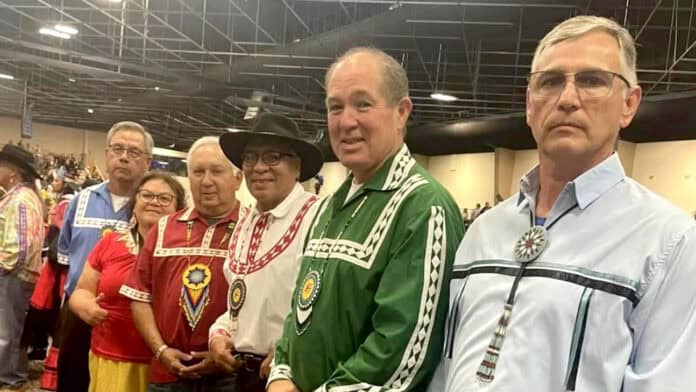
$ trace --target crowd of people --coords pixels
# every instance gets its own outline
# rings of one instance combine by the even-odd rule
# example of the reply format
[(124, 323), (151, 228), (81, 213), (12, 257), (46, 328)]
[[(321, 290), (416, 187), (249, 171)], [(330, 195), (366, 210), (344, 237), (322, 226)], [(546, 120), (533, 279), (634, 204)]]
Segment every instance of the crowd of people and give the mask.
[[(696, 271), (696, 223), (687, 215), (626, 176), (614, 150), (619, 131), (630, 124), (642, 98), (635, 71), (635, 45), (627, 30), (609, 19), (579, 15), (561, 23), (542, 39), (534, 55), (527, 93), (527, 120), (539, 150), (539, 164), (522, 178), (520, 192), (492, 207), (479, 205), (465, 236), (461, 211), (446, 189), (415, 161), (403, 140), (412, 107), (405, 70), (396, 60), (376, 48), (356, 47), (337, 58), (326, 73), (326, 108), (331, 149), (350, 174), (333, 194), (322, 199), (299, 184), (316, 176), (324, 162), (320, 150), (302, 137), (296, 122), (282, 115), (262, 112), (249, 131), (202, 137), (191, 145), (186, 161), (192, 204), (186, 205), (184, 188), (169, 174), (150, 169), (154, 139), (139, 123), (125, 121), (113, 125), (106, 135), (106, 173), (108, 180), (78, 190), (55, 217), (47, 236), (55, 244), (41, 267), (45, 233), (37, 181), (40, 177), (34, 155), (10, 143), (0, 150), (0, 184), (6, 192), (0, 201), (0, 392), (26, 389), (26, 350), (21, 338), (28, 310), (48, 304), (61, 308), (41, 387), (63, 392), (372, 391), (576, 391), (636, 392), (689, 390), (696, 380), (689, 370), (696, 365), (696, 296), (690, 280)], [(241, 207), (235, 195), (243, 180), (257, 203), (249, 208)]]

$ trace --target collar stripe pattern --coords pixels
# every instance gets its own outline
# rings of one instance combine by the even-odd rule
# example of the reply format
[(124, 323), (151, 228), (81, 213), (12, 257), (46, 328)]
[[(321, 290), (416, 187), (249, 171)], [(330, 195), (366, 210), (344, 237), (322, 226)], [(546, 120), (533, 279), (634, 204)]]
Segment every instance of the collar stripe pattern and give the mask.
[(216, 226), (214, 225), (209, 226), (206, 230), (200, 247), (183, 247), (165, 248), (163, 245), (165, 235), (165, 231), (169, 217), (165, 216), (158, 221), (158, 232), (156, 244), (153, 254), (156, 257), (181, 256), (207, 256), (212, 257), (225, 258), (227, 254), (227, 249), (219, 249), (211, 248), (212, 239)]
[[(237, 244), (245, 222), (243, 221), (237, 226), (230, 245), (229, 254), (230, 260), (229, 267), (232, 272), (236, 274), (251, 274), (263, 268), (269, 263), (286, 250), (293, 241), (299, 231), (302, 222), (306, 214), (312, 206), (318, 199), (315, 197), (310, 197), (304, 204), (293, 220), (287, 231), (281, 237), (274, 246), (258, 259), (254, 259), (260, 245), (262, 232), (257, 232), (258, 226), (263, 230), (266, 226), (269, 215), (262, 215), (256, 224), (252, 233), (252, 240), (249, 245), (247, 253), (247, 268), (242, 269), (239, 260), (235, 255)], [(248, 214), (242, 219), (245, 220), (252, 214)]]
[(73, 226), (78, 227), (101, 229), (105, 226), (111, 226), (118, 230), (127, 229), (129, 226), (129, 222), (120, 220), (94, 217), (87, 217), (86, 214), (89, 197), (93, 191), (91, 187), (80, 193), (76, 210), (74, 223)]
[(386, 178), (383, 189), (387, 190), (390, 189), (394, 189), (400, 185), (400, 184), (410, 172), (416, 162), (411, 156), (408, 149), (404, 146), (397, 154)]
[(428, 183), (421, 175), (414, 175), (406, 180), (402, 187), (393, 195), (386, 206), (383, 210), (365, 241), (361, 244), (353, 241), (342, 239), (338, 240), (329, 238), (317, 239), (310, 239), (303, 256), (319, 258), (326, 258), (331, 253), (331, 257), (352, 263), (366, 269), (370, 269), (375, 259), (384, 239), (396, 216), (396, 213), (409, 194), (419, 187)]

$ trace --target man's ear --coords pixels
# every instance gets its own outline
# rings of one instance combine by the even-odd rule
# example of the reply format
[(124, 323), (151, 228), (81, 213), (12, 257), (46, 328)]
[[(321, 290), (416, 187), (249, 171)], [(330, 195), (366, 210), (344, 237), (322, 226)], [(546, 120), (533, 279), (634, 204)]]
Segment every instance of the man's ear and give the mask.
[(621, 129), (625, 128), (629, 126), (637, 111), (642, 99), (642, 90), (640, 86), (634, 86), (636, 87), (631, 87), (625, 99), (624, 99), (621, 117), (619, 121), (620, 127)]

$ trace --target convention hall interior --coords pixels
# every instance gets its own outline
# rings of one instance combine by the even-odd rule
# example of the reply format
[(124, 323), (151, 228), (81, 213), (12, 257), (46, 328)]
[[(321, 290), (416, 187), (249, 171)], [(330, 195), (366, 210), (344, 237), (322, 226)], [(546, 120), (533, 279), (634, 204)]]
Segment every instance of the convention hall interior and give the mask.
[[(617, 152), (628, 175), (691, 214), (696, 210), (696, 82), (696, 7), (692, 0), (487, 0), (472, 1), (309, 0), (1, 0), (0, 5), (0, 144), (20, 143), (41, 157), (55, 156), (79, 166), (76, 181), (89, 177), (104, 178), (105, 133), (116, 121), (138, 121), (152, 133), (156, 146), (154, 165), (180, 170), (190, 144), (203, 135), (220, 135), (237, 129), (246, 130), (260, 112), (287, 114), (299, 124), (305, 137), (322, 146), (326, 161), (320, 173), (322, 195), (329, 195), (345, 178), (346, 170), (333, 155), (327, 142), (324, 74), (333, 60), (351, 46), (362, 45), (378, 47), (396, 58), (407, 70), (414, 107), (408, 123), (407, 144), (422, 165), (451, 192), (462, 210), (516, 195), (520, 177), (538, 161), (534, 141), (525, 120), (525, 98), (531, 59), (538, 40), (558, 22), (576, 14), (594, 14), (613, 18), (633, 33), (638, 45), (638, 76), (644, 98), (635, 120), (620, 135)], [(238, 199), (251, 205), (251, 196), (242, 188)], [(315, 189), (316, 178), (305, 183), (307, 189)]]
[[(627, 29), (636, 41), (638, 82), (642, 88), (642, 102), (631, 125), (621, 131), (615, 148), (626, 175), (689, 214), (687, 218), (696, 217), (696, 0), (488, 0), (466, 1), (404, 0), (0, 0), (0, 147), (18, 145), (30, 152), (41, 177), (41, 197), (51, 198), (51, 178), (61, 177), (77, 190), (107, 180), (107, 133), (114, 124), (127, 120), (141, 124), (155, 139), (151, 168), (171, 172), (187, 184), (187, 150), (202, 137), (250, 130), (256, 119), (265, 112), (284, 115), (298, 123), (302, 138), (318, 146), (325, 160), (319, 173), (301, 184), (308, 192), (330, 197), (350, 174), (331, 149), (328, 130), (325, 75), (334, 60), (354, 46), (376, 47), (392, 56), (406, 70), (413, 109), (406, 125), (406, 144), (418, 163), (451, 194), (468, 226), (482, 212), (520, 193), (520, 179), (537, 165), (539, 155), (527, 121), (528, 83), (533, 55), (539, 42), (556, 24), (577, 14), (609, 17)], [(46, 354), (45, 348), (29, 365), (31, 388), (38, 388)], [(243, 182), (236, 198), (248, 208), (256, 202)], [(157, 357), (170, 348), (165, 344), (152, 352)], [(130, 156), (132, 151), (121, 147), (119, 154)]]

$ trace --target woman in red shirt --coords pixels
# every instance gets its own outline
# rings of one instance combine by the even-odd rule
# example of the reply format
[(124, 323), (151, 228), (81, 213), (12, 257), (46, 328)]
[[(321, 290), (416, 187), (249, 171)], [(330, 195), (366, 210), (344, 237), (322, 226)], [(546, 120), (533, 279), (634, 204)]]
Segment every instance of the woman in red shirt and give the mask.
[(87, 323), (93, 326), (89, 361), (90, 377), (89, 392), (143, 392), (147, 389), (148, 369), (152, 354), (138, 333), (132, 319), (129, 300), (119, 294), (119, 289), (131, 270), (148, 231), (155, 226), (160, 218), (185, 207), (185, 193), (180, 183), (168, 174), (154, 171), (143, 177), (131, 202), (133, 210), (132, 219), (135, 223), (130, 229), (108, 233), (97, 244), (90, 255), (69, 304), (72, 311)]

